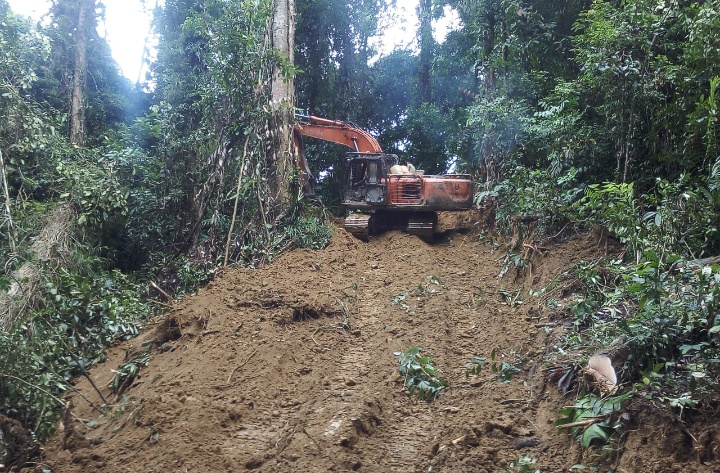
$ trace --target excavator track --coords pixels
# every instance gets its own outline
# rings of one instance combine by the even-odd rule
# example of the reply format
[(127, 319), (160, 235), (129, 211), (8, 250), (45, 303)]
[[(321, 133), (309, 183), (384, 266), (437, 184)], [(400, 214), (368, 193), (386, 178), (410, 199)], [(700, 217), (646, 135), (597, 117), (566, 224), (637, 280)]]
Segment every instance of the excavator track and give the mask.
[(363, 241), (367, 242), (371, 233), (372, 227), (372, 214), (355, 213), (349, 215), (345, 218), (344, 225), (345, 230), (352, 234), (357, 238)]
[(433, 214), (428, 214), (424, 215), (414, 216), (408, 219), (407, 229), (408, 233), (419, 236), (419, 237), (427, 242), (432, 243), (434, 238), (435, 228), (437, 220), (437, 216)]

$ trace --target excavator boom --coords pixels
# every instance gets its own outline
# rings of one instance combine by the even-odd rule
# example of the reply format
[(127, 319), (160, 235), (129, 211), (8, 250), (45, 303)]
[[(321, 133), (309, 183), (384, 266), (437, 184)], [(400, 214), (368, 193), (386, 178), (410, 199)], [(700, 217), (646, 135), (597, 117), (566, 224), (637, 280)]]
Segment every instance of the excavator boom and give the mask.
[(307, 136), (343, 145), (356, 152), (362, 152), (381, 153), (382, 149), (376, 139), (367, 132), (346, 122), (331, 120), (313, 116), (296, 115), (301, 121), (295, 127), (295, 134), (301, 136)]

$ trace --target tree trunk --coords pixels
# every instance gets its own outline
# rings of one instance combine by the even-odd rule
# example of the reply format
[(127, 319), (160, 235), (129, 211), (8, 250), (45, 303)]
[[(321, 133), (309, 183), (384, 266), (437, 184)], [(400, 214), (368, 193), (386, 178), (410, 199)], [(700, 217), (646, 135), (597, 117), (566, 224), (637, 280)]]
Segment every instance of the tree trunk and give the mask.
[[(294, 82), (292, 77), (283, 74), (282, 64), (276, 62), (273, 66), (271, 82), (271, 99), (270, 104), (273, 111), (269, 126), (273, 141), (273, 145), (267, 156), (271, 199), (269, 211), (276, 217), (286, 206), (290, 200), (290, 178), (293, 170), (294, 154), (292, 137), (294, 110)], [(295, 0), (273, 0), (273, 14), (270, 32), (271, 38), (271, 47), (278, 51), (280, 59), (290, 65), (294, 64), (294, 36), (295, 14)]]
[(486, 92), (492, 94), (495, 90), (495, 73), (494, 69), (491, 65), (492, 54), (495, 47), (495, 33), (496, 21), (494, 7), (489, 5), (486, 15), (486, 19), (487, 31), (485, 32), (484, 51), (484, 61), (488, 66), (485, 71), (486, 77), (485, 86), (486, 84)]
[(70, 139), (71, 143), (81, 146), (85, 144), (86, 140), (85, 125), (85, 92), (87, 65), (87, 57), (88, 29), (95, 25), (93, 20), (95, 13), (95, 0), (79, 0), (77, 21), (75, 33), (75, 47), (73, 77), (70, 110)]
[(3, 194), (6, 214), (5, 219), (7, 226), (7, 233), (11, 251), (15, 255), (17, 252), (14, 223), (12, 219), (11, 202), (7, 177), (6, 168), (2, 151), (0, 149), (0, 178), (3, 188)]
[(421, 0), (418, 6), (419, 11), (420, 29), (420, 63), (419, 72), (420, 92), (421, 102), (426, 103), (430, 103), (432, 99), (431, 71), (434, 52), (434, 39), (432, 35), (432, 0)]

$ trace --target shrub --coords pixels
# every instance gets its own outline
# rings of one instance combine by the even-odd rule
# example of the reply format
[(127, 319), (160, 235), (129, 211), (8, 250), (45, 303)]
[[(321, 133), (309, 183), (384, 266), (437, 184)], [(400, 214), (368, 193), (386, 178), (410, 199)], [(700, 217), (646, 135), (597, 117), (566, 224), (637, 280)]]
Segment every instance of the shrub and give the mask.
[(83, 373), (85, 369), (102, 357), (102, 350), (116, 340), (129, 338), (137, 334), (141, 323), (149, 316), (147, 307), (142, 301), (140, 287), (126, 276), (116, 271), (88, 276), (62, 269), (57, 276), (46, 282), (43, 293), (46, 306), (0, 330), (0, 414), (21, 422), (30, 432), (34, 441), (43, 441), (51, 433), (58, 418), (62, 402), (59, 398), (72, 384), (73, 378)]

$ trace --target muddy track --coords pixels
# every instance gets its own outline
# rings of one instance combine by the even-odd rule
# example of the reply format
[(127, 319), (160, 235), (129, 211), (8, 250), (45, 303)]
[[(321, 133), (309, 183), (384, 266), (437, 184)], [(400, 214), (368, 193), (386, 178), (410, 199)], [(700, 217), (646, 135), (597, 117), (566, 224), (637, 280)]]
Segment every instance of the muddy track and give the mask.
[[(151, 324), (142, 336), (110, 350), (107, 362), (94, 368), (91, 375), (114, 405), (101, 415), (87, 401), (100, 405), (99, 397), (83, 379), (77, 385), (87, 399), (72, 395), (72, 413), (90, 423), (90, 427), (69, 421), (46, 447), (46, 464), (58, 472), (215, 471), (307, 472), (340, 471), (403, 472), (491, 472), (504, 469), (523, 454), (535, 457), (542, 472), (566, 471), (589, 456), (552, 425), (560, 407), (570, 402), (544, 381), (542, 356), (560, 335), (538, 302), (527, 297), (527, 290), (548, 285), (567, 265), (602, 252), (593, 241), (582, 236), (536, 254), (531, 270), (497, 279), (505, 252), (491, 248), (472, 233), (447, 235), (443, 241), (431, 246), (407, 234), (389, 233), (363, 244), (338, 229), (330, 247), (318, 252), (299, 250), (289, 252), (261, 270), (228, 270), (209, 286)], [(432, 355), (450, 386), (434, 403), (422, 402), (406, 396), (393, 353), (417, 345)], [(154, 346), (150, 363), (119, 400), (106, 389), (115, 368), (147, 346)], [(620, 471), (680, 471), (695, 459), (668, 452), (664, 459), (649, 451), (649, 455), (633, 452)], [(492, 351), (521, 370), (506, 384), (488, 369), (467, 379), (463, 366), (476, 354), (489, 359)]]

